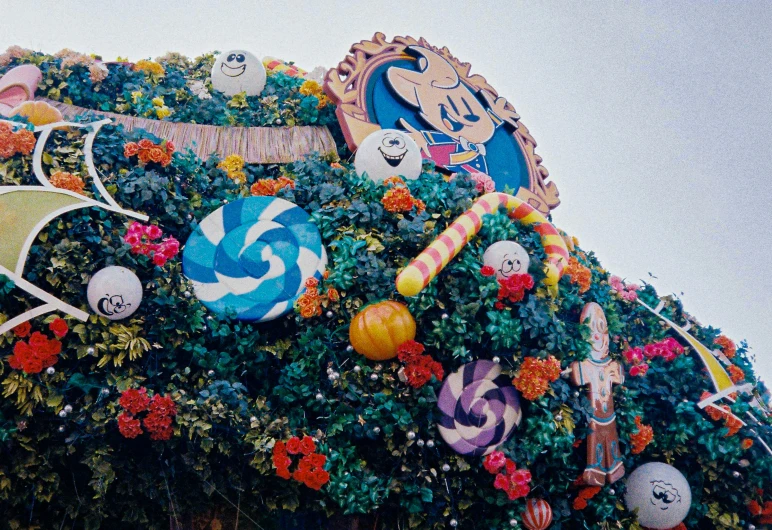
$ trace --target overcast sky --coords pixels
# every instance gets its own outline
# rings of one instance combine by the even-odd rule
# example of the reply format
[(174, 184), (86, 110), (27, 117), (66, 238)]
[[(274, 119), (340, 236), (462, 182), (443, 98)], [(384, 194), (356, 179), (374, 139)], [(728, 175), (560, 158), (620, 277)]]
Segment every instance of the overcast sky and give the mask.
[(584, 248), (594, 250), (607, 269), (632, 281), (649, 280), (661, 294), (676, 293), (699, 322), (721, 328), (734, 341), (748, 339), (765, 380), (772, 382), (772, 270), (772, 212), (772, 148), (772, 31), (772, 2), (513, 2), (426, 2), (226, 1), (23, 1), (0, 0), (0, 48), (13, 44), (53, 53), (64, 47), (113, 59), (119, 55), (135, 60), (174, 51), (193, 56), (206, 51), (245, 48), (257, 54), (294, 60), (300, 67), (334, 66), (345, 56), (351, 44), (382, 30), (389, 38), (398, 35), (422, 36), (467, 62), (514, 105), (539, 144), (537, 150), (560, 190), (562, 204), (554, 213), (555, 224), (579, 238)]

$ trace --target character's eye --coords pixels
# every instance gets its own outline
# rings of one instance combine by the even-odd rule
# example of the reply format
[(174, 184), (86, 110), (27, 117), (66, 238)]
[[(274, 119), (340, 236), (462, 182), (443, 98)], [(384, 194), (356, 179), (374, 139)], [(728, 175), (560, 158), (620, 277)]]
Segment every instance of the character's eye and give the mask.
[(457, 107), (455, 103), (451, 98), (450, 96), (447, 96), (448, 101), (452, 108), (455, 114), (458, 115), (460, 114)]
[(403, 139), (400, 137), (396, 137), (391, 140), (391, 145), (393, 146), (401, 149), (405, 147), (405, 143)]
[(469, 121), (474, 122), (480, 121), (480, 117), (476, 115), (473, 111), (471, 107), (466, 99), (462, 97), (462, 101), (464, 104), (466, 108), (467, 112), (463, 117)]
[(512, 272), (513, 272), (515, 266), (516, 260), (512, 260), (508, 259), (503, 261), (502, 266), (500, 270), (501, 273), (506, 275)]
[(243, 54), (238, 54), (236, 57), (237, 62), (242, 63), (245, 61), (245, 55)]
[(235, 60), (236, 58), (236, 54), (229, 54), (227, 58), (227, 62), (231, 62)]

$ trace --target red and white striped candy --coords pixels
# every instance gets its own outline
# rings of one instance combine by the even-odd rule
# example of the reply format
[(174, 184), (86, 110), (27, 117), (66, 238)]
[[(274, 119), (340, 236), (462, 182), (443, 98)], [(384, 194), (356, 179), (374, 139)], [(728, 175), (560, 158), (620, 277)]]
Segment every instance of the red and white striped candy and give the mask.
[(544, 499), (529, 499), (526, 503), (526, 507), (521, 516), (524, 526), (529, 530), (544, 530), (549, 527), (552, 521), (552, 510), (549, 504)]

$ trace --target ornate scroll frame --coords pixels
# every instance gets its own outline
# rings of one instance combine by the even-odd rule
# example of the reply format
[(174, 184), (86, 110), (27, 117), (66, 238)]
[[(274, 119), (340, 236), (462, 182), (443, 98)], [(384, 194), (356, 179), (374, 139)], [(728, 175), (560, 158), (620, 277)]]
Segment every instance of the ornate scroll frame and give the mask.
[[(386, 63), (402, 59), (412, 60), (415, 58), (405, 52), (407, 47), (416, 45), (432, 50), (447, 60), (456, 70), (465, 83), (477, 90), (485, 90), (498, 97), (497, 91), (479, 74), (470, 75), (471, 65), (455, 58), (446, 47), (438, 48), (431, 45), (423, 38), (417, 40), (411, 37), (396, 37), (389, 43), (383, 33), (378, 32), (369, 40), (364, 40), (351, 46), (349, 55), (325, 76), (324, 91), (337, 106), (336, 113), (349, 148), (353, 151), (367, 135), (382, 128), (379, 124), (373, 122), (368, 114), (366, 98), (367, 87), (370, 77), (376, 69)], [(517, 192), (517, 196), (545, 215), (560, 204), (558, 188), (553, 182), (546, 182), (550, 172), (542, 165), (542, 158), (535, 153), (536, 143), (525, 125), (518, 121), (518, 127), (513, 134), (525, 157), (530, 181), (528, 189), (522, 188)], [(514, 111), (514, 107), (508, 102), (508, 108)]]

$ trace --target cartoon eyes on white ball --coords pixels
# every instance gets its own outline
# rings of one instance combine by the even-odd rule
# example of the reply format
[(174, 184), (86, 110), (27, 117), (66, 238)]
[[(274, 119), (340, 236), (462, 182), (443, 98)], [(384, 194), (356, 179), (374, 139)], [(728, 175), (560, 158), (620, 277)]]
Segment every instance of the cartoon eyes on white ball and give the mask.
[(521, 271), (522, 265), (520, 259), (507, 259), (504, 260), (500, 269), (499, 270), (503, 275), (507, 275), (512, 273)]
[(231, 62), (236, 61), (239, 63), (243, 63), (245, 60), (245, 55), (243, 54), (235, 54), (231, 53), (233, 54), (229, 54), (227, 58), (227, 62)]
[(403, 138), (397, 136), (391, 137), (383, 137), (382, 144), (385, 147), (396, 147), (400, 149), (404, 148), (406, 144)]

